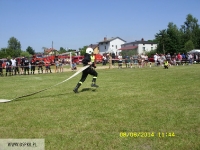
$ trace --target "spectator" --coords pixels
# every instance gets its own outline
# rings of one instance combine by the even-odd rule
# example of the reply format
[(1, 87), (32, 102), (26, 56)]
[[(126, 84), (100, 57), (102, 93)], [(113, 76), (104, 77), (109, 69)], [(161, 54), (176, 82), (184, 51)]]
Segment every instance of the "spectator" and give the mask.
[(130, 66), (130, 59), (127, 55), (125, 59), (126, 68), (129, 68)]
[(122, 59), (121, 53), (120, 55), (119, 53), (118, 60), (119, 58), (118, 63), (118, 69), (122, 68), (122, 62), (123, 64)]
[(112, 65), (114, 64), (112, 60), (112, 54), (110, 52), (109, 57), (109, 69), (112, 69)]
[(168, 61), (166, 60), (165, 59), (164, 65), (164, 69), (168, 69), (169, 65)]
[(36, 62), (37, 61), (33, 58), (30, 63), (31, 65), (31, 74), (34, 74), (35, 70)]
[(6, 76), (7, 76), (9, 72), (9, 76), (11, 76), (11, 71), (12, 63), (9, 56), (8, 58), (7, 56), (6, 65)]
[(3, 76), (3, 62), (4, 61), (0, 60), (0, 76)]
[(107, 65), (106, 64), (107, 59), (105, 55), (104, 54), (102, 59), (103, 61), (103, 65)]
[(38, 74), (40, 74), (40, 69), (42, 74), (43, 72), (43, 64), (44, 64), (42, 60), (39, 60), (38, 65)]
[(182, 55), (182, 59), (186, 59), (186, 57), (184, 53)]
[(15, 76), (18, 72), (18, 76), (20, 74), (19, 70), (19, 66), (20, 62), (16, 59), (15, 58), (16, 64), (14, 71)]
[(63, 72), (63, 63), (61, 59), (59, 59), (59, 66), (60, 72)]
[(141, 68), (142, 68), (142, 59), (140, 55), (138, 55), (138, 67)]
[(155, 66), (159, 65), (157, 63), (158, 59), (158, 55), (157, 52), (154, 56), (154, 60)]
[(59, 61), (56, 57), (55, 62), (55, 73), (58, 73), (59, 71)]
[(21, 70), (20, 68), (20, 73), (21, 75), (24, 74), (24, 64), (25, 58), (23, 56), (21, 59), (20, 66)]
[(75, 70), (77, 70), (77, 66), (75, 62), (72, 62), (72, 68), (73, 72)]
[(112, 64), (114, 67), (115, 63), (115, 59), (114, 61), (115, 57), (115, 53), (112, 53)]
[(47, 61), (45, 64), (45, 73), (48, 73), (49, 70), (51, 74), (52, 73), (51, 70), (50, 65)]
[(142, 52), (141, 57), (142, 63), (142, 67), (144, 67), (145, 61), (145, 56)]
[(159, 55), (157, 55), (157, 66), (161, 65), (161, 56)]
[(167, 59), (168, 63), (171, 63), (171, 56), (169, 52), (166, 56), (166, 61)]
[(133, 57), (134, 56), (130, 57), (130, 65), (131, 69), (133, 66), (133, 60), (134, 62)]
[(144, 60), (145, 65), (147, 68), (148, 62), (148, 57), (145, 53)]
[(182, 55), (179, 53), (178, 52), (177, 59), (177, 65), (180, 65), (182, 61)]
[(12, 57), (11, 61), (12, 63), (11, 70), (12, 76), (14, 73), (16, 65), (16, 61), (14, 57)]
[(160, 60), (160, 64), (162, 67), (166, 59), (164, 55), (162, 53), (161, 55)]
[(135, 69), (137, 67), (138, 63), (138, 55), (133, 55), (134, 67)]
[(24, 64), (24, 75), (26, 75), (26, 70), (28, 73), (29, 76), (29, 59), (28, 61), (27, 57), (25, 57)]

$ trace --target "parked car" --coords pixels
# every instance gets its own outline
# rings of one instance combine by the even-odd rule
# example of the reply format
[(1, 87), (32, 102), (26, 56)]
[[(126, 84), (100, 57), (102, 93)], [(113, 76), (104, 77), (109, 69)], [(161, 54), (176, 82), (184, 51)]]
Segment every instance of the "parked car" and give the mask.
[(84, 56), (73, 56), (72, 59), (72, 61), (76, 63), (78, 66), (78, 64), (82, 64), (82, 58), (83, 60)]
[(148, 58), (149, 62), (154, 62), (154, 56), (153, 55)]

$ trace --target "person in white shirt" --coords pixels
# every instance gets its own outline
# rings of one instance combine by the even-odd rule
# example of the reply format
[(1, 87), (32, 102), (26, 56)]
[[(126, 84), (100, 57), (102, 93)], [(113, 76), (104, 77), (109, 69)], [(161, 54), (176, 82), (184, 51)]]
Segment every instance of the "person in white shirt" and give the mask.
[(157, 56), (157, 52), (154, 56), (155, 67), (156, 65), (157, 67), (157, 61), (158, 57)]
[(11, 59), (12, 64), (11, 69), (11, 71), (12, 75), (13, 75), (16, 68), (16, 61), (14, 57)]

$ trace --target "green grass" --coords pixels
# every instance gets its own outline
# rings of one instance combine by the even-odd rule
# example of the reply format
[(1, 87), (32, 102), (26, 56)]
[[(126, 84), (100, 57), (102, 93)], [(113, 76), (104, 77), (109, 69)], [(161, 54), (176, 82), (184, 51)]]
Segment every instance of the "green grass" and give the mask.
[[(68, 81), (58, 86), (43, 92), (8, 103), (0, 103), (0, 139), (11, 138), (45, 138), (45, 150), (114, 150), (128, 150), (132, 149), (137, 150), (200, 150), (200, 65), (196, 65), (171, 67), (167, 70), (157, 67), (137, 69), (96, 69), (99, 75), (97, 82), (100, 87), (96, 89), (90, 87), (92, 78), (90, 75), (79, 89), (80, 93), (74, 94), (72, 90), (80, 79), (81, 74)], [(1, 99), (10, 99), (37, 91), (53, 85), (64, 80), (75, 72), (60, 73), (5, 77), (0, 77), (1, 92), (0, 90)], [(138, 133), (143, 132), (154, 133), (154, 137), (132, 137), (134, 132)], [(167, 137), (158, 137), (159, 132), (175, 133), (175, 136)], [(126, 133), (126, 137), (120, 137), (120, 133)]]

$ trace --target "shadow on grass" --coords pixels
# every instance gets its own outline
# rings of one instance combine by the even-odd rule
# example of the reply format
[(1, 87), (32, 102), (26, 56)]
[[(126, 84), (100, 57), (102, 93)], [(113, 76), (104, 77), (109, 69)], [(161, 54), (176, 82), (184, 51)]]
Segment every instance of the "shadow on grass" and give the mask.
[(96, 88), (83, 88), (80, 92), (92, 91), (95, 92), (96, 90)]
[[(55, 97), (62, 96), (62, 95), (66, 95), (66, 93), (60, 94), (50, 95), (46, 95), (42, 96), (38, 94), (39, 92), (35, 94), (32, 94), (25, 96), (18, 97), (13, 100), (10, 101), (27, 101), (27, 97), (29, 97), (29, 100), (35, 99), (38, 97), (30, 97), (34, 95), (39, 95), (39, 99), (40, 98), (53, 97), (51, 96)], [(91, 91), (94, 92), (96, 91), (96, 88), (83, 88), (80, 92), (79, 90), (80, 93), (83, 92)]]

